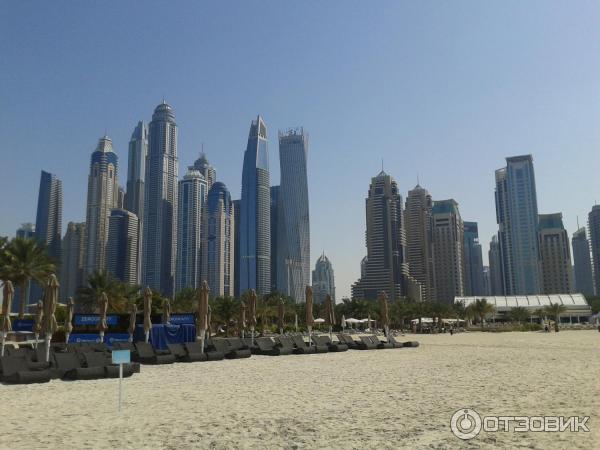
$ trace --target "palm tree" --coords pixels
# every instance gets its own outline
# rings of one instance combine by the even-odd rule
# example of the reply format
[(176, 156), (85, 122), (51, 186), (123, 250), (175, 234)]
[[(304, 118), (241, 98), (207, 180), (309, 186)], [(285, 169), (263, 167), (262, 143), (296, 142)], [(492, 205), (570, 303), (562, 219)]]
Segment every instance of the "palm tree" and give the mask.
[(196, 310), (197, 306), (198, 291), (194, 288), (190, 287), (186, 287), (179, 291), (176, 295), (174, 301), (172, 305), (172, 311), (178, 313), (188, 313)]
[(527, 309), (523, 307), (518, 307), (518, 306), (510, 309), (509, 314), (512, 320), (515, 321), (520, 324), (523, 321), (527, 319), (530, 315)]
[(225, 325), (227, 337), (229, 335), (230, 323), (237, 318), (239, 311), (239, 302), (232, 297), (226, 296), (212, 299), (213, 322), (216, 319)]
[(495, 312), (495, 307), (491, 304), (487, 303), (486, 299), (476, 299), (474, 303), (471, 303), (468, 308), (470, 308), (474, 316), (479, 319), (481, 328), (483, 332), (484, 324), (484, 319)]
[(35, 281), (43, 286), (50, 274), (56, 272), (56, 266), (54, 261), (48, 254), (44, 246), (35, 239), (31, 238), (19, 238), (12, 239), (8, 244), (4, 243), (4, 248), (2, 252), (0, 264), (3, 278), (11, 280), (16, 285), (20, 288), (20, 303), (19, 318), (22, 319), (25, 314), (25, 310), (28, 299), (30, 281)]
[(559, 331), (559, 327), (560, 315), (566, 311), (566, 307), (564, 305), (557, 303), (552, 303), (544, 308), (544, 312), (548, 315), (554, 318), (555, 324), (555, 331), (557, 332)]
[(139, 296), (139, 286), (132, 287), (126, 284), (104, 272), (95, 272), (88, 277), (88, 285), (85, 287), (80, 287), (77, 292), (77, 303), (81, 305), (88, 311), (94, 311), (102, 293), (106, 293), (109, 304), (109, 309), (116, 312), (127, 312), (131, 300), (136, 301)]

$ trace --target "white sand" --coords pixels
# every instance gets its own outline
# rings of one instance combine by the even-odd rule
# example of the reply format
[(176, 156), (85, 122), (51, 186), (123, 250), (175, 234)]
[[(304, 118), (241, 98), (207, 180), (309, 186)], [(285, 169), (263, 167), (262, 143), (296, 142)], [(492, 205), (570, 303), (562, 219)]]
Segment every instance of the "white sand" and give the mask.
[[(600, 333), (592, 331), (562, 331), (558, 334), (522, 333), (405, 336), (404, 340), (420, 340), (422, 347), (415, 349), (383, 350), (306, 356), (255, 357), (246, 360), (185, 364), (157, 367), (144, 366), (141, 373), (125, 381), (124, 413), (117, 415), (117, 380), (66, 382), (55, 380), (48, 384), (28, 386), (0, 386), (0, 447), (15, 449), (67, 448), (427, 448), (482, 448), (585, 449), (600, 448)], [(462, 407), (472, 407), (483, 415), (590, 415), (590, 433), (483, 433), (466, 444), (453, 436), (449, 428), (450, 416)]]

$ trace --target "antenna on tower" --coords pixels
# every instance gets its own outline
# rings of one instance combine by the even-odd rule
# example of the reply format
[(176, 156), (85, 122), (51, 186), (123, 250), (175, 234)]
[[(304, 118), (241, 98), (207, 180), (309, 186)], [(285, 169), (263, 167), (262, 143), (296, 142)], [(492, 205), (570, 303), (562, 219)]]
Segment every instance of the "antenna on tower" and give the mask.
[(384, 170), (384, 160), (382, 157), (381, 164), (381, 169), (383, 173)]
[(417, 171), (417, 185), (420, 185), (419, 174)]

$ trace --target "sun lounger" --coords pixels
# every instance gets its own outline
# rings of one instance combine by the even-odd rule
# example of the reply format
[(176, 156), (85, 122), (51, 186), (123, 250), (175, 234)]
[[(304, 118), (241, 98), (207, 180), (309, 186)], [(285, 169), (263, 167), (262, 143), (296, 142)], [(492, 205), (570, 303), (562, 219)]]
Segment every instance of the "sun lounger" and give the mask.
[(228, 337), (226, 339), (230, 346), (234, 349), (240, 354), (238, 355), (249, 355), (247, 356), (239, 356), (242, 357), (248, 357), (252, 354), (250, 347), (245, 344), (241, 338), (237, 337)]
[(357, 343), (350, 335), (341, 333), (343, 334), (338, 334), (338, 340), (342, 343), (348, 346), (349, 349), (357, 349), (358, 344)]
[(56, 366), (60, 373), (60, 378), (72, 380), (86, 380), (106, 378), (106, 373), (103, 367), (84, 367), (77, 354), (68, 352), (63, 353), (54, 353), (54, 358), (56, 362)]
[(250, 337), (246, 337), (241, 339), (244, 344), (251, 350), (252, 354), (259, 354), (259, 347), (258, 347), (256, 342), (256, 338), (254, 338), (254, 340)]
[(313, 345), (309, 345), (305, 343), (303, 337), (299, 335), (290, 336), (296, 348), (295, 353), (300, 354), (313, 354), (317, 353), (317, 347)]
[(342, 352), (348, 350), (348, 346), (343, 343), (333, 343), (328, 336), (313, 336), (312, 338), (314, 343), (318, 346), (327, 347), (329, 352)]
[(385, 341), (381, 341), (378, 336), (374, 335), (370, 337), (372, 342), (376, 344), (377, 345), (379, 349), (391, 349), (395, 347), (392, 343)]
[(258, 349), (258, 354), (263, 355), (273, 356), (288, 355), (292, 353), (294, 349), (288, 347), (284, 347), (275, 342), (272, 338), (266, 337), (256, 338), (256, 342)]
[(377, 344), (372, 341), (370, 336), (360, 336), (358, 342), (357, 340), (357, 345), (356, 349), (361, 350), (374, 350), (378, 349), (378, 344)]
[[(113, 364), (110, 355), (102, 352), (87, 352), (83, 354), (85, 363), (88, 368), (95, 367), (100, 367), (104, 369), (106, 378), (119, 378), (119, 365)], [(129, 377), (133, 375), (134, 371), (133, 367), (127, 364), (123, 364), (123, 377)]]
[(407, 342), (403, 342), (403, 347), (410, 347), (415, 348), (420, 346), (418, 345), (420, 345), (418, 341), (405, 341)]
[(183, 344), (176, 343), (174, 344), (166, 344), (169, 350), (176, 358), (178, 362), (196, 362), (207, 361), (207, 357), (206, 353), (196, 352), (189, 352)]
[(143, 342), (139, 342), (135, 344), (137, 352), (136, 359), (137, 357), (137, 362), (144, 364), (173, 364), (176, 360), (175, 356), (167, 350), (155, 350), (150, 343)]
[(50, 381), (51, 377), (49, 370), (32, 370), (29, 366), (26, 358), (18, 356), (5, 356), (0, 358), (0, 381), (7, 383), (24, 384), (41, 383)]
[(286, 336), (278, 336), (274, 338), (276, 346), (281, 348), (283, 353), (281, 354), (297, 354), (295, 345), (291, 338)]
[(393, 346), (393, 348), (403, 348), (403, 343), (401, 342), (396, 341), (396, 340), (393, 335), (392, 337), (391, 335), (387, 337), (388, 342), (392, 344)]
[(227, 339), (218, 338), (212, 340), (211, 344), (217, 351), (223, 353), (226, 359), (233, 359), (246, 358), (251, 356), (251, 353), (249, 349), (239, 348), (230, 344)]
[(189, 354), (202, 354), (206, 355), (206, 361), (214, 361), (223, 360), (225, 356), (224, 353), (215, 350), (210, 348), (205, 348), (203, 352), (201, 343), (197, 341), (198, 342), (188, 342), (183, 344)]

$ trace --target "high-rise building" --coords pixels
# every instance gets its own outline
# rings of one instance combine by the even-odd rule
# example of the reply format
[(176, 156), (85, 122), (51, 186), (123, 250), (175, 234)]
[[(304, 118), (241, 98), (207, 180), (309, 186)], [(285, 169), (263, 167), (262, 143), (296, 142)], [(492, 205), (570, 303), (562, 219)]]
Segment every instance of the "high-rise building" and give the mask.
[(59, 264), (61, 260), (62, 215), (63, 198), (62, 183), (54, 174), (42, 171), (40, 180), (38, 200), (35, 230), (35, 236), (40, 242), (46, 246), (49, 255)]
[(490, 248), (488, 254), (490, 274), (490, 295), (499, 296), (505, 295), (504, 286), (503, 270), (500, 246), (497, 235), (493, 235), (490, 244)]
[(334, 271), (330, 261), (323, 252), (323, 254), (318, 259), (315, 265), (315, 268), (312, 273), (312, 280), (313, 298), (315, 303), (320, 304), (324, 302), (327, 295), (330, 295), (333, 302), (335, 303), (335, 288)]
[(432, 210), (433, 255), (436, 286), (436, 301), (442, 303), (453, 304), (455, 297), (464, 295), (464, 250), (463, 223), (459, 211), (457, 202), (452, 199), (447, 200), (435, 201)]
[(239, 299), (240, 295), (240, 279), (239, 275), (240, 267), (240, 225), (241, 200), (233, 200), (232, 202), (234, 213), (234, 255), (233, 259), (234, 285), (234, 296)]
[(538, 228), (538, 215), (535, 179), (532, 155), (526, 155), (506, 158), (507, 166), (496, 171), (496, 206), (497, 222), (499, 226), (499, 238), (503, 269), (505, 295), (519, 295), (538, 294), (541, 288), (539, 276), (539, 256), (537, 232)]
[(414, 189), (409, 191), (406, 201), (405, 215), (407, 242), (407, 258), (410, 275), (421, 285), (422, 297), (422, 301), (432, 301), (435, 297), (435, 285), (433, 263), (432, 226), (431, 210), (433, 205), (432, 198), (428, 191), (417, 184)]
[(483, 295), (489, 296), (494, 294), (491, 293), (491, 287), (490, 270), (489, 266), (483, 266)]
[(173, 110), (165, 101), (156, 107), (149, 125), (148, 136), (148, 151), (146, 162), (143, 221), (142, 219), (143, 239), (142, 253), (143, 257), (142, 280), (143, 284), (159, 291), (168, 296), (172, 296), (174, 289), (177, 243), (178, 180), (177, 135), (177, 127)]
[(106, 252), (106, 272), (125, 283), (136, 286), (139, 282), (139, 277), (140, 273), (138, 265), (139, 257), (139, 220), (135, 214), (124, 209), (112, 209), (109, 221), (109, 237)]
[(17, 230), (16, 235), (17, 238), (27, 239), (34, 238), (35, 236), (35, 225), (31, 223), (23, 223), (19, 229)]
[(244, 157), (242, 180), (242, 192), (240, 218), (240, 294), (250, 289), (255, 289), (258, 295), (264, 295), (269, 293), (271, 289), (270, 266), (270, 179), (268, 159), (267, 134), (267, 129), (262, 117), (258, 116), (256, 120), (251, 123), (247, 146)]
[(207, 187), (209, 191), (212, 187), (213, 183), (216, 182), (216, 171), (213, 166), (210, 165), (204, 152), (201, 152), (200, 156), (194, 163), (193, 168), (201, 173), (205, 179), (207, 183)]
[[(310, 229), (307, 172), (308, 136), (302, 128), (295, 128), (278, 133), (281, 182), (279, 192), (279, 215), (277, 240), (278, 244), (277, 274), (276, 282), (277, 290), (294, 299), (298, 302), (305, 302), (305, 288), (310, 284)], [(270, 275), (273, 283), (273, 274)]]
[(574, 274), (575, 292), (584, 294), (586, 296), (595, 296), (594, 280), (590, 255), (590, 247), (589, 242), (586, 236), (586, 228), (582, 227), (575, 232), (572, 237), (573, 258), (574, 266)]
[(176, 287), (177, 292), (187, 287), (194, 288), (200, 287), (202, 280), (202, 216), (207, 194), (207, 183), (201, 173), (190, 167), (183, 179), (179, 183), (179, 192), (177, 250)]
[(86, 218), (86, 261), (84, 271), (84, 278), (97, 271), (104, 271), (106, 266), (106, 246), (108, 238), (108, 223), (111, 209), (117, 207), (119, 186), (117, 178), (118, 158), (113, 150), (112, 141), (107, 135), (100, 139), (96, 150), (92, 153), (88, 183)]
[(538, 247), (540, 252), (540, 277), (542, 284), (542, 294), (559, 294), (572, 293), (573, 289), (571, 255), (568, 235), (563, 225), (561, 212), (553, 214), (543, 214), (539, 215), (539, 231), (538, 235), (539, 241)]
[(211, 294), (215, 296), (234, 296), (234, 252), (235, 216), (233, 203), (227, 187), (222, 182), (214, 182), (209, 192), (203, 221), (204, 227), (203, 238), (203, 269), (207, 274), (206, 279), (211, 290)]
[(140, 121), (137, 125), (132, 134), (129, 142), (128, 159), (128, 168), (126, 192), (125, 203), (124, 208), (135, 214), (140, 222), (143, 216), (145, 181), (145, 167), (148, 149), (148, 128), (144, 122)]
[(75, 297), (77, 289), (87, 283), (84, 277), (85, 253), (85, 223), (68, 222), (67, 230), (62, 241), (62, 259), (60, 287), (60, 298), (64, 301), (70, 297)]
[(470, 296), (485, 295), (483, 275), (483, 268), (482, 251), (478, 235), (478, 226), (477, 222), (472, 222), (464, 221), (464, 242), (463, 246), (464, 250), (465, 278), (465, 295)]
[(277, 272), (280, 256), (278, 252), (278, 238), (283, 246), (284, 242), (278, 235), (283, 232), (282, 228), (279, 224), (279, 217), (282, 213), (282, 209), (280, 203), (280, 186), (270, 186), (270, 226), (271, 256), (270, 260), (271, 264), (271, 292), (279, 291), (277, 286), (278, 278), (278, 272)]
[(593, 273), (596, 293), (600, 293), (600, 205), (594, 205), (588, 216), (588, 229), (592, 262)]
[(407, 292), (408, 265), (406, 261), (406, 237), (403, 216), (403, 203), (395, 180), (382, 170), (376, 177), (372, 178), (368, 196), (366, 200), (366, 235), (367, 255), (361, 266), (361, 278), (352, 287), (352, 298), (376, 300), (380, 292), (385, 291), (391, 300), (395, 300), (405, 296)]
[[(16, 232), (16, 237), (22, 239), (31, 239), (35, 238), (35, 225), (31, 223), (23, 223), (20, 228)], [(42, 291), (42, 287), (29, 280), (28, 286), (29, 298), (29, 304), (38, 300), (31, 300), (41, 298)], [(15, 286), (15, 293), (12, 304), (9, 307), (11, 312), (18, 312), (20, 307), (21, 292), (19, 286)], [(31, 291), (35, 289), (35, 293)]]

